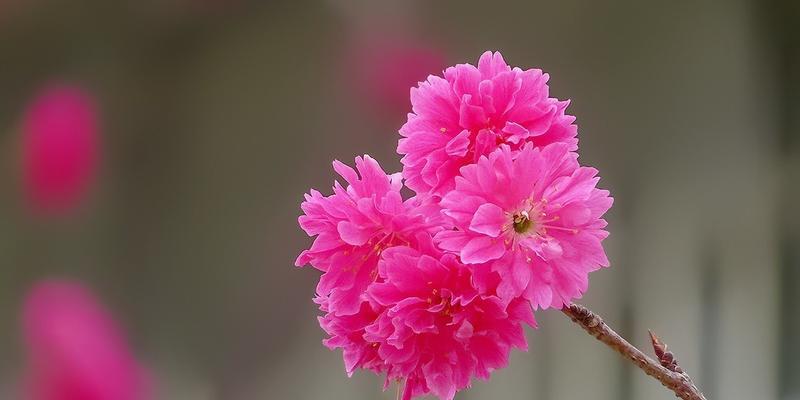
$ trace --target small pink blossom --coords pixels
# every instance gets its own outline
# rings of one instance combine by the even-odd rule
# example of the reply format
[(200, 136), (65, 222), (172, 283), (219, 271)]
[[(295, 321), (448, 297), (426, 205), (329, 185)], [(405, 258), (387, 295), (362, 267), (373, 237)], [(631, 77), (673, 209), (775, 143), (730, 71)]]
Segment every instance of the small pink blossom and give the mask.
[(608, 191), (597, 189), (597, 169), (579, 166), (576, 154), (569, 151), (569, 144), (555, 143), (540, 149), (529, 144), (516, 154), (507, 146), (461, 169), (461, 176), (456, 178), (455, 190), (446, 194), (440, 204), (445, 215), (451, 218), (455, 229), (442, 231), (435, 236), (441, 249), (456, 252), (465, 264), (492, 263), (502, 280), (497, 290), (499, 295), (507, 301), (522, 295), (538, 308), (558, 307), (580, 296), (587, 289), (589, 272), (609, 265), (601, 242), (609, 234), (604, 229), (606, 222), (602, 217), (613, 203)]
[(325, 343), (332, 348), (343, 348), (347, 372), (352, 373), (355, 368), (363, 368), (386, 374), (386, 386), (393, 380), (404, 380), (403, 400), (431, 393), (442, 399), (453, 399), (457, 391), (469, 387), (473, 377), (488, 379), (492, 371), (507, 366), (509, 353), (512, 348), (528, 349), (521, 323), (535, 324), (530, 306), (525, 302), (514, 302), (508, 306), (493, 294), (479, 292), (472, 284), (472, 269), (460, 263), (455, 255), (439, 253), (431, 248), (426, 253), (408, 247), (400, 246), (386, 250), (379, 264), (378, 281), (368, 288), (369, 304), (364, 303), (359, 314), (342, 318), (329, 315), (321, 318), (322, 327), (332, 336)]
[(573, 123), (575, 118), (565, 113), (568, 102), (549, 97), (548, 75), (537, 69), (524, 70), (507, 65), (500, 53), (484, 52), (476, 67), (466, 63), (445, 69), (444, 77), (432, 76), (411, 90), (412, 113), (408, 114), (408, 121), (400, 130), (401, 137), (397, 150), (402, 156), (403, 175), (409, 187), (419, 193), (430, 192), (441, 195), (453, 188), (454, 180), (462, 166), (474, 163), (482, 156), (489, 154), (503, 144), (516, 152), (529, 142), (538, 147), (557, 142), (567, 143), (571, 151), (577, 148), (577, 128)]
[(141, 400), (149, 398), (146, 375), (131, 354), (122, 332), (109, 314), (85, 288), (77, 284), (63, 281), (46, 281), (38, 284), (27, 294), (23, 310), (23, 333), (27, 350), (27, 368), (24, 381), (24, 399), (29, 400)]
[(333, 168), (349, 183), (346, 188), (336, 182), (333, 188), (333, 195), (327, 197), (315, 190), (306, 195), (301, 207), (304, 213), (298, 220), (300, 225), (308, 235), (316, 237), (310, 249), (304, 250), (296, 260), (298, 266), (309, 264), (324, 272), (317, 287), (318, 302), (326, 301), (330, 311), (338, 315), (355, 314), (360, 308), (368, 285), (375, 280), (377, 273), (377, 264), (383, 250), (399, 245), (415, 245), (421, 237), (430, 236), (435, 230), (429, 225), (426, 215), (432, 212), (421, 199), (414, 198), (404, 201), (400, 193), (402, 183), (400, 174), (387, 175), (373, 158), (366, 156), (356, 158), (356, 171), (336, 160)]
[(79, 87), (60, 84), (45, 87), (26, 109), (22, 122), (22, 163), (23, 181), (26, 197), (31, 208), (38, 212), (48, 214), (69, 212), (81, 203), (96, 175), (98, 143), (98, 121), (97, 112), (92, 96)]

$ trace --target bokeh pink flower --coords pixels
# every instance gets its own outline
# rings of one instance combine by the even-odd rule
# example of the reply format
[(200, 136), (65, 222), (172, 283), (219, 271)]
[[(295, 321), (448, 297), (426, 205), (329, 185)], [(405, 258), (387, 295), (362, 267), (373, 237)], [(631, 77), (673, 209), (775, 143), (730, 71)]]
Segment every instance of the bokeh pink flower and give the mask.
[(42, 88), (27, 107), (21, 122), (22, 146), (22, 183), (27, 204), (32, 211), (47, 215), (67, 213), (77, 208), (85, 199), (97, 174), (98, 156), (98, 134), (99, 125), (97, 108), (91, 95), (81, 87), (65, 84), (52, 84)]
[(27, 294), (22, 312), (22, 331), (26, 346), (27, 364), (22, 386), (23, 400), (149, 400), (149, 384), (146, 373), (136, 361), (127, 344), (123, 333), (110, 314), (85, 287), (76, 283), (57, 280), (39, 282)]
[(510, 67), (499, 52), (484, 52), (477, 65), (461, 64), (445, 69), (443, 77), (433, 75), (411, 90), (412, 112), (401, 129), (397, 152), (402, 155), (403, 173), (407, 185), (418, 193), (429, 192), (440, 195), (452, 189), (461, 167), (476, 162), (481, 156), (489, 154), (503, 144), (516, 151), (529, 142), (538, 147), (559, 141), (568, 144), (571, 150), (577, 149), (577, 130), (574, 117), (565, 113), (569, 102), (549, 97), (548, 75), (537, 69), (524, 70)]
[(422, 41), (399, 31), (388, 32), (383, 29), (364, 29), (356, 31), (344, 53), (342, 71), (362, 103), (400, 117), (409, 110), (408, 101), (410, 88), (426, 78), (432, 71), (441, 71), (446, 65), (446, 57), (444, 51), (426, 41)]

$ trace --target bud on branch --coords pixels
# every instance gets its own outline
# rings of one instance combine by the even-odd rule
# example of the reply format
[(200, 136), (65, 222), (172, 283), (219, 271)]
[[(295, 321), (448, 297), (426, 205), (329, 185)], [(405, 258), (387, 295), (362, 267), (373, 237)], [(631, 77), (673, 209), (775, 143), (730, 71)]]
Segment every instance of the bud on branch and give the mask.
[(706, 400), (703, 394), (695, 385), (690, 377), (679, 365), (677, 360), (664, 343), (654, 334), (650, 331), (650, 336), (658, 362), (654, 360), (629, 343), (612, 329), (597, 315), (585, 307), (577, 304), (568, 304), (561, 310), (587, 332), (633, 363), (648, 375), (658, 380), (666, 387), (674, 392), (677, 397), (686, 400)]

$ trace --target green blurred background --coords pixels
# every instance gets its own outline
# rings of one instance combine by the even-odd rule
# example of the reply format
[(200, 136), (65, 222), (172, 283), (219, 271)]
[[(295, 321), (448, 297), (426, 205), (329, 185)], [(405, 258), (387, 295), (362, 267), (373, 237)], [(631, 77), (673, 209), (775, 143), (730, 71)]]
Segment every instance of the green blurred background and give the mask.
[[(582, 162), (597, 167), (616, 200), (609, 217), (611, 236), (606, 242), (613, 268), (595, 273), (585, 303), (635, 344), (645, 347), (649, 327), (665, 340), (710, 399), (800, 399), (800, 97), (800, 3), (793, 1), (521, 1), (215, 0), (77, 1), (1, 0), (0, 19), (0, 398), (12, 398), (22, 362), (18, 321), (21, 297), (35, 280), (51, 276), (79, 278), (93, 287), (126, 326), (138, 356), (157, 378), (159, 399), (181, 400), (312, 399), (391, 399), (395, 393), (380, 393), (382, 379), (366, 373), (346, 378), (339, 353), (324, 349), (312, 299), (317, 271), (292, 267), (296, 254), (311, 242), (296, 225), (302, 194), (312, 186), (328, 194), (334, 175), (329, 163), (369, 152), (389, 170), (398, 170), (397, 131), (410, 107), (384, 107), (355, 88), (346, 64), (353, 37), (401, 33), (411, 39), (440, 50), (447, 64), (474, 62), (485, 49), (501, 50), (509, 64), (549, 71), (552, 96), (572, 99), (570, 110), (578, 119)], [(29, 217), (19, 199), (18, 122), (25, 105), (41, 83), (55, 78), (80, 83), (94, 92), (102, 109), (103, 169), (88, 205), (68, 221), (48, 222)], [(675, 397), (579, 330), (557, 311), (539, 312), (540, 330), (529, 332), (531, 352), (513, 355), (511, 366), (456, 397), (460, 399), (670, 399)]]

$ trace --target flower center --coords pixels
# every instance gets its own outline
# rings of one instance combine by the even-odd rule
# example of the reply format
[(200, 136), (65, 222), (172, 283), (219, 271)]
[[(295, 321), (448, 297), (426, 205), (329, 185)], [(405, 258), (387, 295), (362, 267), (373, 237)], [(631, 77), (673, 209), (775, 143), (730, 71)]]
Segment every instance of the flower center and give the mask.
[(516, 233), (524, 233), (530, 230), (533, 224), (527, 211), (521, 211), (520, 213), (514, 214), (513, 219), (513, 227)]

